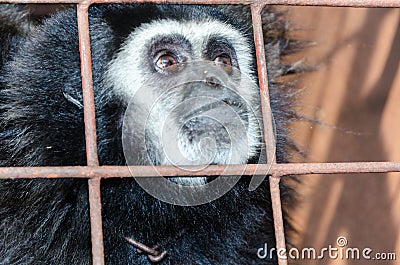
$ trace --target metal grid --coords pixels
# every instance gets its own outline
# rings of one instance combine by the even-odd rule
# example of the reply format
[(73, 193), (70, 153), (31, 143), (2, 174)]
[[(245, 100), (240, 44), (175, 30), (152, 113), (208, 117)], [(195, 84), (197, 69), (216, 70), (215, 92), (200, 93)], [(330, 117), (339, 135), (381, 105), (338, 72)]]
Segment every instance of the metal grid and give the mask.
[[(285, 175), (353, 173), (375, 173), (400, 172), (400, 162), (368, 162), (336, 163), (303, 163), (277, 164), (275, 160), (276, 141), (273, 129), (272, 114), (269, 99), (268, 81), (261, 17), (261, 11), (267, 5), (333, 6), (352, 7), (400, 7), (400, 0), (242, 0), (104, 0), (0, 0), (0, 3), (15, 3), (34, 4), (38, 3), (57, 4), (64, 3), (77, 4), (77, 13), (83, 96), (87, 166), (75, 167), (16, 167), (0, 168), (0, 179), (15, 178), (88, 178), (93, 264), (100, 265), (104, 264), (103, 233), (102, 229), (101, 208), (100, 179), (111, 178), (129, 177), (132, 173), (135, 177), (168, 176), (187, 176), (187, 171), (170, 166), (136, 166), (132, 167), (116, 166), (99, 166), (97, 151), (95, 112), (89, 32), (88, 9), (91, 4), (124, 3), (145, 3), (206, 4), (248, 4), (251, 8), (260, 91), (267, 157), (267, 164), (229, 165), (211, 165), (200, 171), (196, 171), (190, 176), (216, 176), (223, 175), (227, 176), (241, 174), (245, 176), (262, 176), (269, 175), (270, 189), (272, 204), (277, 249), (286, 247), (284, 233), (279, 184), (281, 177)], [(287, 265), (287, 260), (279, 257), (279, 265)]]

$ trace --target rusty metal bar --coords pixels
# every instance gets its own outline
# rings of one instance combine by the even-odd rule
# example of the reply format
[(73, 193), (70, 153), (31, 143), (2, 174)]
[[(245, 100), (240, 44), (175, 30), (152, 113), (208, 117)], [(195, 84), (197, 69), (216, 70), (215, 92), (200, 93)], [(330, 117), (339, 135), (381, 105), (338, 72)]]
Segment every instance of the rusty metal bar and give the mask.
[(267, 163), (271, 164), (276, 162), (275, 156), (276, 144), (271, 106), (270, 105), (268, 83), (267, 68), (263, 36), (262, 21), (260, 13), (265, 5), (251, 5), (251, 10), (253, 26), (254, 38), (258, 73), (260, 90), (261, 106), (263, 119), (264, 137), (264, 141), (266, 145)]
[(282, 207), (280, 195), (280, 186), (279, 186), (281, 178), (279, 177), (269, 176), (270, 191), (272, 200), (271, 201), (273, 213), (274, 224), (274, 228), (275, 232), (278, 261), (279, 265), (287, 265), (287, 258), (286, 253), (283, 257), (280, 249), (286, 249), (285, 240), (284, 227), (282, 211)]
[(77, 4), (84, 1), (80, 0), (0, 0), (0, 5), (1, 3), (20, 4)]
[[(146, 3), (163, 4), (167, 3), (174, 4), (202, 4), (206, 5), (217, 4), (250, 4), (254, 1), (248, 0), (192, 0), (141, 0), (117, 0), (118, 2), (123, 3)], [(91, 4), (100, 4), (115, 3), (115, 1), (113, 0), (91, 0)]]
[[(81, 72), (83, 96), (84, 110), (85, 133), (87, 166), (98, 166), (99, 164), (97, 150), (96, 121), (95, 112), (94, 93), (92, 75), (92, 67), (91, 58), (90, 39), (88, 13), (89, 2), (82, 2), (77, 5), (77, 17), (79, 41), (79, 46), (81, 65)], [(102, 220), (101, 203), (100, 176), (95, 176), (88, 181), (89, 197), (89, 204), (91, 228), (92, 256), (92, 264), (99, 265), (104, 265), (104, 250), (103, 241)]]
[[(261, 107), (263, 120), (264, 136), (264, 140), (266, 148), (267, 164), (272, 165), (276, 164), (276, 140), (275, 136), (273, 116), (270, 103), (267, 67), (263, 34), (261, 13), (266, 4), (251, 4), (251, 10), (255, 48), (257, 61), (257, 66), (260, 91)], [(280, 178), (270, 179), (269, 184), (274, 223), (276, 243), (276, 249), (286, 249), (281, 203), (279, 186)], [(250, 189), (252, 189), (260, 184), (265, 179), (262, 176), (253, 178), (250, 184)], [(279, 265), (287, 265), (287, 260), (278, 255), (278, 261)]]
[(354, 7), (400, 7), (400, 2), (397, 0), (230, 0), (232, 1), (226, 0), (116, 0), (92, 0), (91, 3), (108, 3), (121, 2), (126, 3), (130, 2), (141, 3), (165, 3), (188, 4), (245, 4), (266, 5), (264, 4), (273, 5), (284, 5), (307, 6), (331, 6)]
[(321, 6), (342, 7), (400, 7), (400, 1), (396, 0), (266, 0), (262, 1), (263, 0), (259, 1), (271, 5), (284, 5), (307, 6)]
[(154, 3), (158, 4), (163, 3), (188, 4), (257, 4), (280, 5), (307, 6), (329, 6), (333, 7), (337, 6), (344, 7), (400, 7), (400, 0), (94, 0), (90, 1), (80, 0), (0, 0), (0, 3), (11, 3), (34, 4), (38, 3), (49, 4), (72, 3), (72, 4), (83, 3), (92, 4), (99, 3), (97, 4), (118, 3)]
[(185, 166), (185, 169), (172, 166), (129, 166), (98, 166), (94, 167), (88, 166), (62, 167), (0, 167), (0, 179), (39, 178), (92, 178), (97, 177), (103, 178), (142, 177), (164, 176), (168, 177), (181, 176), (195, 177), (202, 176), (222, 176), (241, 175), (246, 176), (271, 175), (275, 176), (294, 175), (317, 174), (377, 173), (400, 172), (400, 162), (352, 162), (348, 163), (301, 163), (275, 164), (271, 166), (266, 164), (214, 165), (210, 165), (205, 168), (202, 166)]
[(88, 5), (83, 3), (79, 4), (77, 9), (78, 23), (79, 45), (81, 60), (81, 73), (83, 93), (84, 114), (85, 132), (87, 163), (90, 166), (96, 166), (100, 163), (98, 162), (97, 145), (96, 126), (95, 113), (95, 108), (92, 75), (90, 40), (89, 32), (88, 11)]
[(104, 250), (103, 239), (102, 220), (101, 197), (100, 186), (101, 178), (97, 177), (88, 180), (89, 196), (90, 225), (91, 231), (92, 256), (92, 265), (104, 265)]

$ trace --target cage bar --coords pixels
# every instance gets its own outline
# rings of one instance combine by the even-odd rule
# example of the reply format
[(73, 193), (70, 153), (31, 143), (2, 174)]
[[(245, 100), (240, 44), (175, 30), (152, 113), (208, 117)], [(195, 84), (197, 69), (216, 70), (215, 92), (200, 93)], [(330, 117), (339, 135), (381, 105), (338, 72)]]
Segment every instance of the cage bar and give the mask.
[(300, 6), (319, 6), (342, 7), (400, 7), (400, 0), (326, 0), (93, 0), (89, 1), (83, 0), (0, 0), (0, 3), (29, 4), (73, 4), (84, 3), (89, 5), (92, 4), (126, 3), (152, 3), (159, 4), (163, 3), (178, 4), (258, 4), (277, 5)]
[(377, 173), (400, 172), (400, 162), (352, 162), (348, 163), (299, 163), (277, 164), (270, 165), (266, 164), (250, 164), (228, 165), (210, 165), (205, 168), (201, 166), (185, 166), (185, 170), (174, 166), (99, 166), (95, 167), (87, 166), (55, 167), (0, 167), (0, 179), (41, 178), (93, 178), (98, 177), (103, 179), (112, 178), (135, 177), (157, 177), (161, 176), (172, 177), (187, 176), (187, 177), (210, 176), (224, 176), (228, 177), (240, 174), (246, 177), (271, 175), (276, 177), (288, 175), (323, 174), (342, 174), (365, 173)]
[[(91, 52), (88, 13), (89, 4), (85, 2), (80, 2), (77, 7), (77, 17), (79, 41), (79, 46), (81, 65), (81, 72), (83, 97), (84, 113), (85, 135), (86, 148), (87, 166), (99, 166), (97, 147), (96, 123), (93, 82), (92, 75)], [(99, 176), (95, 176), (88, 181), (89, 206), (91, 229), (92, 255), (92, 263), (96, 265), (104, 265), (104, 250), (102, 224), (101, 199), (101, 193), (100, 184), (101, 180)]]
[[(266, 148), (267, 164), (271, 165), (276, 164), (276, 142), (272, 112), (270, 102), (267, 67), (263, 34), (261, 12), (265, 6), (265, 3), (261, 4), (252, 4), (251, 9), (253, 29), (255, 50), (256, 51), (257, 67), (259, 80), (261, 107), (263, 120), (264, 136), (264, 141)], [(279, 186), (280, 178), (270, 179), (269, 184), (274, 223), (276, 243), (276, 249), (286, 248), (284, 232), (282, 211)], [(256, 187), (264, 180), (263, 176), (257, 176), (252, 179), (251, 188), (255, 186)], [(278, 261), (279, 265), (286, 265), (288, 260), (278, 255)]]
[(88, 5), (85, 3), (79, 3), (77, 10), (77, 17), (79, 41), (79, 47), (81, 63), (81, 72), (83, 95), (84, 114), (85, 132), (86, 150), (87, 164), (90, 166), (95, 166), (99, 165), (97, 150), (96, 121), (95, 112), (94, 93), (92, 77), (91, 51), (90, 44), (88, 13)]
[(265, 52), (265, 48), (263, 38), (263, 34), (261, 14), (260, 14), (265, 5), (263, 4), (259, 4), (257, 5), (251, 5), (252, 20), (253, 26), (253, 30), (257, 63), (258, 74), (259, 80), (260, 94), (262, 114), (263, 120), (264, 136), (264, 140), (266, 147), (267, 163), (270, 164), (275, 163), (276, 158), (275, 157), (276, 143), (273, 120), (272, 113), (269, 96), (268, 80), (267, 67)]

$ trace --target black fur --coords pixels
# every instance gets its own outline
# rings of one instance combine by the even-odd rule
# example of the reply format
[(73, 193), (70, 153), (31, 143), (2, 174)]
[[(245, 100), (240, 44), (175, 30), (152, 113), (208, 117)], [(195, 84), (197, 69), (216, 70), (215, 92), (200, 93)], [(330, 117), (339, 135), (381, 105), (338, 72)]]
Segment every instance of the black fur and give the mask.
[[(65, 10), (44, 20), (41, 25), (29, 30), (30, 24), (20, 7), (0, 5), (1, 66), (0, 75), (0, 166), (57, 166), (86, 165), (84, 140), (83, 109), (66, 100), (65, 93), (82, 102), (80, 68), (75, 10)], [(168, 258), (161, 264), (276, 264), (276, 258), (266, 261), (257, 258), (257, 249), (267, 244), (273, 247), (275, 242), (269, 190), (267, 180), (254, 192), (248, 192), (248, 181), (242, 180), (226, 195), (212, 203), (195, 207), (183, 207), (166, 204), (155, 199), (142, 190), (132, 178), (102, 181), (102, 198), (106, 264), (149, 264), (147, 257), (139, 253), (125, 241), (124, 237), (130, 236), (150, 246), (161, 244), (160, 249), (168, 251)], [(0, 264), (89, 264), (91, 260), (90, 225), (89, 226), (87, 184), (86, 180), (61, 179), (57, 180), (0, 180)], [(90, 24), (98, 136), (99, 158), (102, 165), (125, 165), (121, 143), (120, 119), (125, 109), (101, 81), (107, 64), (119, 49), (121, 43), (133, 29), (142, 23), (158, 18), (178, 18), (187, 20), (211, 17), (230, 23), (241, 30), (252, 40), (249, 13), (245, 7), (233, 7), (224, 9), (194, 6), (104, 5), (90, 8)], [(284, 128), (286, 123), (293, 118), (285, 87), (275, 80), (286, 73), (279, 59), (283, 53), (288, 53), (292, 43), (286, 38), (286, 27), (278, 15), (267, 9), (264, 16), (267, 55), (269, 60), (271, 99), (277, 127), (278, 145), (278, 161), (284, 161), (288, 142)], [(290, 188), (283, 185), (283, 205), (289, 205), (292, 197)]]

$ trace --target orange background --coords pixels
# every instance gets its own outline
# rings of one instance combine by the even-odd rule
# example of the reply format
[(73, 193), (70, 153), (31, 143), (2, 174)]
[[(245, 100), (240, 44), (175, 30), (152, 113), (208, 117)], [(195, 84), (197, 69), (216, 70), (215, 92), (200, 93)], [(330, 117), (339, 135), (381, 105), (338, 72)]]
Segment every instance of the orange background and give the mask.
[[(303, 89), (299, 97), (298, 111), (308, 117), (318, 119), (322, 124), (299, 122), (293, 125), (292, 136), (300, 147), (307, 152), (306, 158), (296, 158), (295, 161), (320, 162), (375, 161), (400, 161), (400, 9), (390, 9), (322, 8), (318, 7), (289, 7), (289, 18), (293, 27), (302, 28), (293, 35), (316, 43), (312, 46), (289, 60), (302, 60), (306, 64), (318, 67), (317, 71), (298, 77), (299, 85)], [(400, 173), (380, 174), (320, 175), (301, 176), (302, 184), (297, 187), (301, 202), (292, 216), (299, 231), (295, 241), (298, 247), (313, 247), (318, 250), (329, 245), (337, 248), (336, 241), (339, 236), (345, 236), (348, 241), (348, 247), (371, 248), (374, 252), (395, 252), (398, 261), (335, 260), (300, 260), (297, 264), (358, 264), (400, 264)]]

